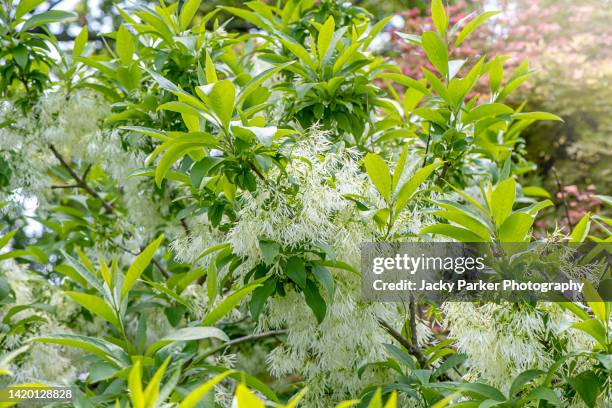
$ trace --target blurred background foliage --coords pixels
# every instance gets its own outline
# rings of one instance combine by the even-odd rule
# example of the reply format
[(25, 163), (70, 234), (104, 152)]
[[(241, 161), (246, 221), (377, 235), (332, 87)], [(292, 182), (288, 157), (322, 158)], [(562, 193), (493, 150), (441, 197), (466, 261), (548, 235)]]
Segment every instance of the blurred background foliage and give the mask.
[[(569, 210), (564, 222), (580, 219), (586, 212), (600, 209), (601, 203), (594, 194), (610, 194), (612, 183), (612, 107), (612, 23), (612, 3), (608, 0), (487, 0), (483, 1), (449, 0), (445, 2), (452, 24), (476, 11), (497, 10), (503, 11), (476, 32), (471, 40), (462, 44), (453, 57), (475, 59), (480, 53), (509, 55), (511, 64), (517, 65), (526, 58), (536, 74), (514, 94), (514, 101), (528, 100), (524, 110), (556, 112), (565, 122), (542, 122), (531, 127), (524, 132), (526, 156), (537, 165), (537, 171), (526, 175), (531, 183), (539, 184), (548, 190), (559, 202), (566, 202)], [(426, 65), (426, 58), (418, 48), (401, 39), (400, 34), (417, 32), (432, 24), (428, 11), (430, 0), (354, 0), (352, 6), (367, 9), (376, 19), (391, 15), (395, 15), (386, 30), (379, 35), (378, 52), (392, 56), (406, 74), (420, 78), (420, 66)], [(52, 8), (76, 11), (80, 16), (73, 26), (63, 28), (64, 32), (56, 33), (59, 39), (69, 42), (78, 34), (77, 26), (88, 24), (90, 40), (96, 39), (98, 34), (116, 30), (119, 19), (114, 4), (127, 3), (110, 0), (56, 0), (41, 3), (40, 9)], [(228, 29), (244, 31), (253, 30), (248, 24), (221, 11), (218, 15), (219, 22), (228, 22)], [(216, 8), (221, 0), (202, 1), (200, 17)], [(351, 7), (351, 3), (343, 0), (316, 0), (328, 3), (329, 7)], [(240, 6), (245, 2), (234, 0), (235, 5)], [(233, 2), (223, 1), (225, 5)]]

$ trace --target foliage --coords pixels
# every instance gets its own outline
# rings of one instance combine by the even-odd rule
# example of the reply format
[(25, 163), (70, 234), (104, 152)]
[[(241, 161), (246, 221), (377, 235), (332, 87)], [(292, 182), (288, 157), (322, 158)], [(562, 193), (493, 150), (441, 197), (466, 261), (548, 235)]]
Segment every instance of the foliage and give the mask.
[[(427, 59), (418, 76), (407, 73), (373, 50), (391, 19), (375, 21), (365, 9), (331, 1), (247, 2), (242, 8), (228, 3), (202, 15), (200, 1), (116, 4), (120, 22), (114, 31), (95, 38), (102, 48), (92, 45), (85, 27), (70, 46), (55, 39), (48, 25), (74, 18), (70, 13), (38, 10), (39, 1), (1, 2), (2, 117), (0, 131), (0, 187), (4, 200), (0, 243), (1, 369), (3, 383), (34, 382), (72, 387), (75, 407), (322, 406), (389, 408), (397, 406), (548, 406), (606, 404), (610, 399), (610, 306), (590, 287), (585, 304), (569, 303), (561, 306), (464, 304), (483, 320), (461, 319), (452, 305), (367, 303), (360, 298), (360, 242), (437, 239), (441, 236), (467, 242), (531, 242), (538, 212), (552, 204), (545, 191), (522, 181), (533, 166), (524, 157), (522, 132), (536, 121), (560, 121), (557, 115), (513, 106), (505, 101), (532, 73), (524, 62), (507, 71), (504, 57), (457, 58), (457, 48), (469, 42), (495, 13), (478, 14), (456, 22), (441, 1), (431, 2), (432, 26), (400, 36)], [(532, 334), (535, 352), (523, 358), (525, 367), (492, 365), (479, 373), (478, 338), (460, 335), (477, 331), (485, 324), (492, 349)], [(609, 219), (586, 213), (563, 241), (609, 241)], [(222, 11), (254, 29), (246, 33), (217, 18)], [(530, 323), (516, 327), (513, 317)]]

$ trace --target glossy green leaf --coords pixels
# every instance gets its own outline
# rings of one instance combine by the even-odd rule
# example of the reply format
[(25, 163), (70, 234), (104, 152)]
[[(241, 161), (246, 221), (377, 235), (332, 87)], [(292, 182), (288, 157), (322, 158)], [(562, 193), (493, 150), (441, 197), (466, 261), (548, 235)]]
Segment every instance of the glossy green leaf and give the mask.
[(134, 51), (134, 40), (132, 35), (123, 24), (119, 28), (117, 32), (116, 43), (116, 51), (121, 61), (124, 65), (128, 65), (132, 63)]
[(500, 11), (490, 11), (479, 15), (475, 18), (467, 23), (463, 29), (459, 33), (456, 39), (455, 43), (455, 47), (457, 47), (478, 27), (484, 23), (489, 19), (495, 15), (500, 13)]
[(120, 326), (119, 320), (112, 307), (101, 298), (97, 296), (79, 292), (68, 291), (64, 292), (77, 303), (82, 306), (93, 314), (98, 316), (110, 323), (116, 327)]
[(196, 14), (201, 4), (201, 0), (187, 0), (184, 4), (181, 10), (179, 18), (181, 32), (182, 31), (186, 30)]
[(160, 235), (157, 239), (147, 246), (134, 260), (130, 266), (125, 276), (121, 290), (121, 298), (123, 299), (128, 293), (149, 264), (153, 258), (155, 253), (161, 244), (165, 236)]
[(365, 169), (370, 179), (378, 191), (385, 200), (389, 202), (391, 194), (392, 178), (386, 162), (381, 157), (374, 153), (368, 153), (365, 158)]
[(71, 12), (55, 10), (50, 10), (33, 16), (24, 23), (21, 29), (22, 32), (24, 32), (40, 26), (48, 24), (53, 23), (63, 22), (76, 19), (78, 14)]
[(437, 33), (429, 31), (423, 33), (422, 38), (422, 45), (430, 62), (434, 65), (440, 74), (445, 77), (449, 74), (448, 60), (448, 52), (446, 44), (442, 41)]
[(442, 0), (432, 0), (431, 5), (431, 12), (433, 21), (437, 31), (441, 36), (445, 36), (448, 23), (448, 18), (446, 14)]

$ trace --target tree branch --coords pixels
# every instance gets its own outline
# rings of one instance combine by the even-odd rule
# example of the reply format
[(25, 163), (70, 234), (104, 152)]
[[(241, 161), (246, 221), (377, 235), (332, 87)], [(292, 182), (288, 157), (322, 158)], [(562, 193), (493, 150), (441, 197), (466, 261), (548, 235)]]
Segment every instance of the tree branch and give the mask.
[[(74, 180), (75, 180), (78, 187), (84, 190), (90, 195), (101, 202), (107, 213), (112, 214), (114, 210), (112, 204), (107, 202), (100, 196), (98, 192), (93, 189), (84, 179), (75, 172), (69, 164), (61, 155), (52, 143), (48, 145), (53, 154)], [(86, 176), (88, 172), (86, 169), (85, 176)]]
[(404, 337), (401, 333), (396, 330), (387, 322), (381, 319), (378, 320), (379, 324), (397, 341), (411, 354), (416, 358), (421, 368), (425, 368), (427, 365), (427, 359), (418, 345), (416, 333), (416, 313), (414, 301), (411, 299), (409, 306), (411, 339), (409, 340)]

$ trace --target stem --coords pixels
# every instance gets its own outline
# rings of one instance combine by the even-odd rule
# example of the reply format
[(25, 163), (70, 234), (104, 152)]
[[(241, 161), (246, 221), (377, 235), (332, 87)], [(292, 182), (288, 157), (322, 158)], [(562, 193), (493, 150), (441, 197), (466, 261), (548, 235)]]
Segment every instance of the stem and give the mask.
[(561, 195), (567, 221), (570, 229), (570, 234), (573, 230), (573, 226), (569, 213), (569, 206), (567, 202), (567, 198), (565, 193), (562, 189), (561, 182), (555, 167), (553, 166), (552, 165), (551, 169), (557, 185), (558, 193), (559, 194)]
[(251, 341), (269, 337), (275, 337), (281, 335), (287, 334), (289, 330), (274, 330), (272, 331), (249, 335), (237, 338), (223, 344), (210, 350), (191, 361), (187, 367), (192, 366), (198, 363), (203, 360), (207, 357), (227, 348), (235, 345)]
[[(48, 145), (53, 154), (70, 175), (76, 182), (76, 185), (80, 188), (84, 190), (90, 195), (101, 202), (107, 213), (112, 214), (114, 210), (112, 204), (107, 202), (86, 182), (84, 177), (79, 176), (71, 167), (68, 163), (61, 155), (52, 143)], [(84, 174), (86, 176), (89, 170), (89, 167)]]
[(426, 163), (427, 157), (429, 150), (431, 139), (431, 124), (430, 122), (428, 129), (428, 135), (426, 147), (425, 154), (421, 168), (425, 167)]

